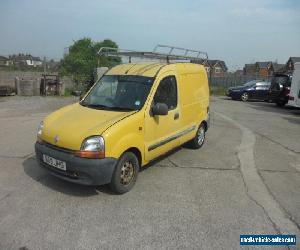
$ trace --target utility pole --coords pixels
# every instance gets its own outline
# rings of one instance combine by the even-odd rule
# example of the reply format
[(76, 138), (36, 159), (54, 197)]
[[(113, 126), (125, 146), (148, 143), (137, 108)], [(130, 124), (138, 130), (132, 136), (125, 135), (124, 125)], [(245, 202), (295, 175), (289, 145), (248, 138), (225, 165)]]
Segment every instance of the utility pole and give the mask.
[(45, 55), (43, 60), (44, 68), (44, 76), (46, 73), (46, 59)]
[(44, 93), (42, 93), (46, 96), (47, 95), (46, 84), (46, 69), (47, 71), (46, 66), (46, 59), (45, 55), (43, 61), (44, 67), (43, 82), (43, 89)]

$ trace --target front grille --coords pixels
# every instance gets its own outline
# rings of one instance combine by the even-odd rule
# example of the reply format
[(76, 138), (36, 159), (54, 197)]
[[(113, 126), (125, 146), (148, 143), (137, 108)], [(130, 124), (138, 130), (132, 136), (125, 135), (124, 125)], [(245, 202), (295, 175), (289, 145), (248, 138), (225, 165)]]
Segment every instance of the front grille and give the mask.
[(72, 150), (60, 147), (57, 146), (44, 141), (42, 143), (48, 147), (58, 151), (64, 152), (65, 153), (74, 154), (75, 150)]

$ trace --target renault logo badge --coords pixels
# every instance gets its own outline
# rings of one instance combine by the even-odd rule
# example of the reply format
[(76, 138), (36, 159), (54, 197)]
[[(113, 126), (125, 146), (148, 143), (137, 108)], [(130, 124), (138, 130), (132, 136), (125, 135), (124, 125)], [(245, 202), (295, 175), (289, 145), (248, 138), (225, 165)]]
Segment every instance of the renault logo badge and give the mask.
[(54, 143), (56, 144), (57, 143), (59, 139), (58, 135), (57, 134), (54, 138)]

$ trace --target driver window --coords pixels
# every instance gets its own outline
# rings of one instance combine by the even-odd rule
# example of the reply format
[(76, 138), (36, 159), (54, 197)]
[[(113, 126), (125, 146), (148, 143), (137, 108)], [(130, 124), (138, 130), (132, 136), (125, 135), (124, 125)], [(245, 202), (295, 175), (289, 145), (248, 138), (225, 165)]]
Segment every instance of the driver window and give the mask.
[(170, 76), (166, 77), (162, 80), (161, 81), (158, 87), (154, 97), (154, 105), (157, 103), (165, 103), (168, 107), (169, 110), (172, 110), (176, 108), (177, 106), (177, 85), (175, 76)]

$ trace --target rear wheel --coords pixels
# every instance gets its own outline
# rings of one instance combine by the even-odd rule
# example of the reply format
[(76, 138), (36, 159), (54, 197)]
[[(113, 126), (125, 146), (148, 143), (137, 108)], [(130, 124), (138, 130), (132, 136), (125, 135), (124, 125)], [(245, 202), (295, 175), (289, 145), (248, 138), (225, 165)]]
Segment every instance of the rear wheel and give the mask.
[(204, 123), (202, 123), (199, 127), (195, 136), (192, 140), (188, 142), (188, 146), (189, 146), (194, 149), (197, 149), (202, 147), (205, 141), (205, 136), (206, 128)]
[(285, 106), (286, 102), (282, 101), (278, 101), (277, 103), (276, 101), (276, 105), (279, 107), (281, 107)]
[(133, 187), (136, 181), (138, 175), (139, 169), (139, 162), (135, 154), (131, 152), (125, 152), (120, 158), (115, 168), (111, 182), (109, 185), (112, 190), (113, 191), (118, 194), (122, 194), (127, 192), (131, 190)]
[(249, 94), (246, 92), (241, 95), (241, 100), (244, 102), (248, 101), (249, 97)]

